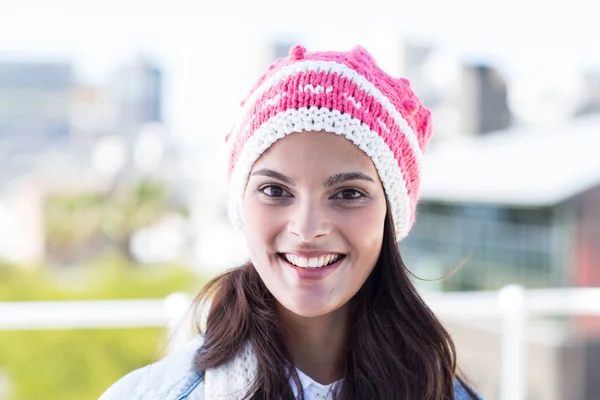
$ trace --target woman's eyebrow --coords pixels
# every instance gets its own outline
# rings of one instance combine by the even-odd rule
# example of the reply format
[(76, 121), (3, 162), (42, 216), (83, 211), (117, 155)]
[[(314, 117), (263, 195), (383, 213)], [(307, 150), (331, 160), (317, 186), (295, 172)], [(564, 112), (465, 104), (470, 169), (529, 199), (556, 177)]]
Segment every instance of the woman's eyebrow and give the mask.
[(273, 170), (267, 168), (263, 168), (256, 171), (251, 174), (253, 176), (264, 176), (279, 180), (289, 185), (294, 186), (295, 186), (294, 182), (288, 177), (280, 173)]
[(357, 180), (361, 180), (373, 183), (376, 181), (373, 178), (363, 173), (359, 172), (348, 172), (336, 174), (328, 178), (328, 179), (324, 185), (325, 187), (329, 187), (349, 181)]

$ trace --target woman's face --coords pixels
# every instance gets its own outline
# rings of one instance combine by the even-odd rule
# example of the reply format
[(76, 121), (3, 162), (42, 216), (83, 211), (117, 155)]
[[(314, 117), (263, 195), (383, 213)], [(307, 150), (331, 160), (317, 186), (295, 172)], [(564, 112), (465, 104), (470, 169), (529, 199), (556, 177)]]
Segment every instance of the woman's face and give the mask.
[(338, 309), (354, 296), (366, 280), (374, 267), (381, 250), (386, 212), (385, 195), (376, 170), (369, 157), (343, 136), (321, 132), (303, 132), (292, 134), (276, 142), (253, 166), (245, 193), (245, 228), (251, 260), (269, 290), (281, 305), (295, 314), (306, 317), (315, 317), (325, 315)]

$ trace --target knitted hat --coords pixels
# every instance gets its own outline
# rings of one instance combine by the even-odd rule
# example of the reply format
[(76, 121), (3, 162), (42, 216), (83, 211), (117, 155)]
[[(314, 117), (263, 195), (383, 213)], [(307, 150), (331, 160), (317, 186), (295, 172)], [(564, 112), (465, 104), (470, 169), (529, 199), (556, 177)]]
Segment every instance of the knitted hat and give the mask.
[(389, 203), (398, 240), (403, 239), (409, 232), (414, 222), (420, 182), (420, 168), (424, 152), (432, 134), (431, 114), (411, 90), (409, 81), (403, 78), (394, 79), (378, 67), (370, 54), (360, 45), (348, 52), (307, 52), (303, 46), (293, 46), (288, 57), (277, 60), (259, 80), (241, 106), (241, 117), (226, 139), (230, 147), (229, 174), (230, 191), (229, 214), (235, 226), (243, 228), (243, 205), (244, 193), (253, 164), (274, 142), (294, 132), (311, 131), (323, 131), (341, 135), (352, 142), (371, 158), (377, 170)]

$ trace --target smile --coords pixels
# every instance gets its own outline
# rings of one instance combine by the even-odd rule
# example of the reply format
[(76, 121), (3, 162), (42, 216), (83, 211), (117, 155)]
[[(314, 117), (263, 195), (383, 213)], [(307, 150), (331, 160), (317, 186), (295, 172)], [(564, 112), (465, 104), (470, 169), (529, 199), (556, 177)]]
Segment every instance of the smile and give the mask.
[(310, 270), (315, 269), (326, 267), (335, 263), (345, 257), (344, 255), (340, 254), (328, 254), (321, 256), (308, 258), (285, 253), (280, 253), (279, 256), (292, 265), (298, 267)]

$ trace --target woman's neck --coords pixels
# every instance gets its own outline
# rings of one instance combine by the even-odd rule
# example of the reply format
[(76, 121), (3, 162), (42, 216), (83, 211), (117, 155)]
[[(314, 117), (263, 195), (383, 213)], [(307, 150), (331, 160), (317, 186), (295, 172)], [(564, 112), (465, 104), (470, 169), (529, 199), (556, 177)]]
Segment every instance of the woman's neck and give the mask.
[(279, 309), (290, 352), (295, 366), (316, 381), (323, 384), (329, 384), (342, 378), (341, 361), (343, 360), (348, 333), (349, 309), (348, 304), (333, 312), (324, 316), (307, 318), (294, 314), (280, 305)]

